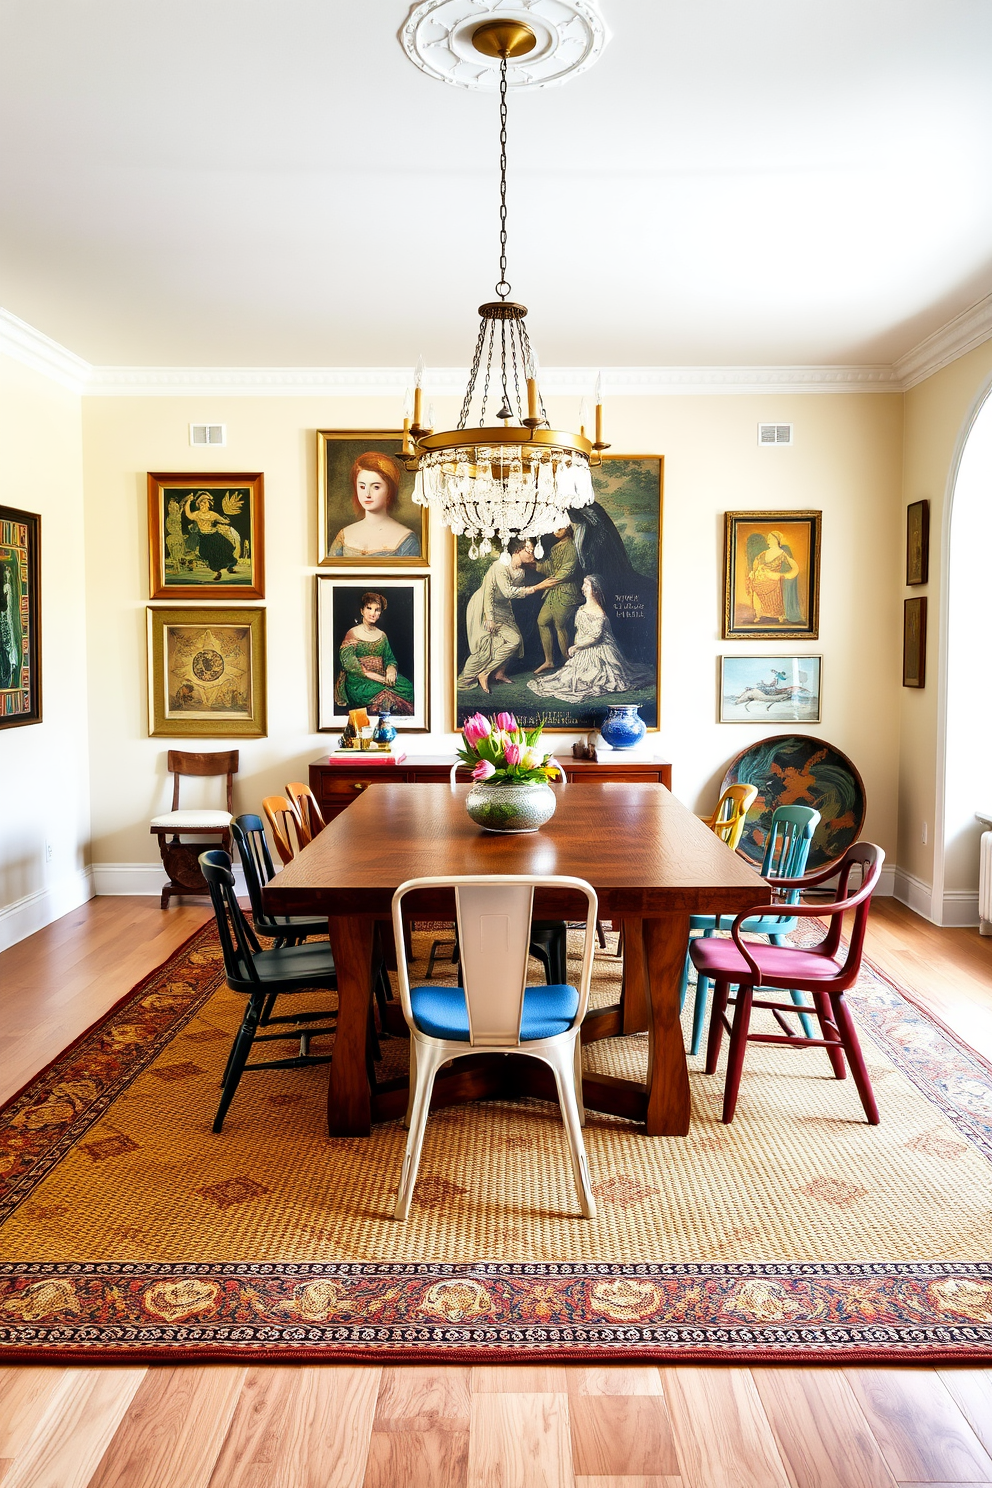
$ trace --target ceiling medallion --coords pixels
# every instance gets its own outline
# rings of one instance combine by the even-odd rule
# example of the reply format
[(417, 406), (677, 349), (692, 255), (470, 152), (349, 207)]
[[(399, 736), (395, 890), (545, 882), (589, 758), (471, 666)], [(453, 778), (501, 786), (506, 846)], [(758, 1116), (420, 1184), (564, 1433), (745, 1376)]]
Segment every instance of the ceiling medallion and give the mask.
[(458, 87), (496, 91), (500, 82), (499, 53), (481, 54), (472, 39), (480, 24), (490, 20), (522, 24), (533, 33), (534, 42), (524, 56), (511, 51), (507, 58), (507, 83), (510, 90), (551, 87), (589, 68), (598, 59), (612, 35), (592, 0), (525, 0), (518, 5), (506, 5), (500, 0), (425, 0), (414, 6), (399, 34), (404, 50), (416, 66), (432, 77)]
[[(470, 539), (469, 558), (487, 555), (498, 542), (503, 563), (510, 564), (512, 539), (535, 539), (535, 557), (544, 557), (540, 537), (569, 525), (569, 510), (590, 505), (595, 500), (590, 468), (602, 461), (602, 384), (597, 382), (594, 441), (588, 438), (583, 424), (578, 434), (550, 429), (538, 383), (538, 366), (526, 325), (527, 307), (509, 299), (511, 286), (507, 279), (507, 99), (509, 58), (528, 55), (539, 43), (534, 29), (503, 12), (476, 26), (471, 39), (478, 55), (499, 57), (500, 134), (499, 277), (494, 289), (498, 298), (479, 307), (480, 327), (457, 429), (434, 433), (432, 409), (423, 424), (423, 361), (418, 364), (412, 404), (405, 409), (403, 451), (407, 469), (417, 472), (413, 500), (429, 507), (454, 534)], [(485, 424), (490, 397), (493, 403), (493, 424)], [(477, 422), (469, 427), (473, 404), (477, 404)]]

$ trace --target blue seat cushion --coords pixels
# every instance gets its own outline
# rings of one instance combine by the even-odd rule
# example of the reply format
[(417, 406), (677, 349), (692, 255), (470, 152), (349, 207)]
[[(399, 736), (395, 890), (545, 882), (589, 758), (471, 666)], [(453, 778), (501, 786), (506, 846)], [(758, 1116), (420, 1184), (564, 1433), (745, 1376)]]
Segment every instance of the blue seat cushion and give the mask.
[[(424, 986), (411, 989), (411, 1002), (415, 1024), (419, 1031), (431, 1037), (454, 1041), (469, 1041), (468, 1007), (462, 987)], [(578, 989), (566, 984), (553, 984), (546, 986), (526, 987), (524, 996), (520, 1038), (522, 1042), (552, 1037), (565, 1032), (574, 1021), (579, 1001)]]

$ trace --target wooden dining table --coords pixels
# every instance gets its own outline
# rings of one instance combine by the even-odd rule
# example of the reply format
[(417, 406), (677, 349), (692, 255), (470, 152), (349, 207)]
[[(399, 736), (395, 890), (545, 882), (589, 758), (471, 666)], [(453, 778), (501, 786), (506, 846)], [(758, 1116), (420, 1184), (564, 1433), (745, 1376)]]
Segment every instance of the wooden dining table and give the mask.
[[(368, 1136), (372, 1123), (403, 1116), (407, 1100), (407, 1080), (370, 1080), (369, 1035), (370, 976), (376, 922), (389, 922), (392, 897), (398, 885), (417, 877), (497, 874), (570, 875), (589, 881), (599, 896), (599, 917), (623, 926), (623, 988), (617, 1005), (591, 1010), (583, 1024), (582, 1041), (647, 1031), (647, 1076), (644, 1082), (595, 1073), (583, 1075), (585, 1106), (644, 1123), (647, 1135), (685, 1135), (690, 1127), (689, 1081), (679, 1014), (679, 994), (692, 913), (736, 913), (771, 902), (769, 885), (660, 784), (593, 783), (559, 789), (556, 815), (535, 834), (495, 834), (481, 830), (465, 813), (468, 785), (385, 783), (371, 785), (264, 887), (266, 911), (279, 915), (327, 915), (338, 985), (338, 1019), (328, 1091), (328, 1129), (332, 1136)], [(461, 1058), (437, 1077), (433, 1107), (491, 1096), (528, 1094), (555, 1100), (553, 1078), (536, 1059), (481, 1054)], [(584, 901), (562, 890), (537, 889), (534, 916), (546, 919), (585, 918)], [(453, 919), (451, 891), (418, 899), (417, 919)]]

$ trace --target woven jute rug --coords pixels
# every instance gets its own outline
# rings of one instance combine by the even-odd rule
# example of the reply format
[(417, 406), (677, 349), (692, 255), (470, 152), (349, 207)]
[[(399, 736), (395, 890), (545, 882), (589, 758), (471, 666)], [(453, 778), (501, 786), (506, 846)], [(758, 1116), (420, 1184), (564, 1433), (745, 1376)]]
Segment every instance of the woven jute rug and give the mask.
[[(443, 1110), (430, 1117), (415, 1205), (405, 1225), (391, 1219), (405, 1136), (398, 1122), (376, 1127), (368, 1140), (327, 1138), (325, 1068), (246, 1074), (219, 1137), (211, 1133), (221, 1073), (244, 1003), (226, 988), (215, 929), (208, 925), (0, 1111), (0, 1358), (213, 1359), (252, 1358), (391, 1359), (954, 1360), (992, 1358), (992, 1070), (875, 968), (867, 966), (851, 997), (881, 1110), (881, 1126), (866, 1125), (852, 1080), (835, 1081), (823, 1052), (750, 1047), (737, 1117), (730, 1128), (720, 1124), (723, 1076), (705, 1077), (701, 1059), (690, 1059), (694, 1121), (688, 1138), (647, 1138), (636, 1124), (590, 1112), (585, 1138), (600, 1215), (592, 1222), (579, 1215), (557, 1106), (534, 1101), (477, 1103)], [(583, 1051), (587, 1068), (643, 1075), (646, 1037), (599, 1041)], [(616, 1000), (621, 963), (599, 954), (594, 1002)], [(383, 1039), (380, 1073), (393, 1075), (407, 1062), (404, 1039)], [(420, 933), (414, 947), (423, 959), (433, 935)]]

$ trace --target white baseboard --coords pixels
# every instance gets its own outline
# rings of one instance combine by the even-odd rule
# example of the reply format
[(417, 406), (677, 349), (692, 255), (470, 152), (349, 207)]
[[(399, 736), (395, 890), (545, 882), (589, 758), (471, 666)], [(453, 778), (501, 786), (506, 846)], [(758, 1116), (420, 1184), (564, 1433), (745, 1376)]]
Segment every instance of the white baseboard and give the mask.
[(894, 877), (893, 895), (915, 912), (933, 923), (937, 923), (932, 912), (933, 906), (932, 886), (902, 868), (895, 866), (893, 871)]
[[(92, 865), (93, 891), (98, 896), (159, 896), (167, 878), (161, 863), (96, 863)], [(241, 897), (247, 893), (241, 866), (236, 863), (234, 867), (237, 894)]]
[(91, 869), (84, 868), (50, 886), (26, 896), (0, 909), (0, 951), (10, 947), (80, 906), (95, 895)]
[(886, 863), (882, 868), (878, 885), (875, 891), (875, 897), (892, 897), (896, 895), (895, 879), (897, 871), (896, 866)]
[(968, 928), (979, 926), (980, 922), (979, 907), (979, 894), (977, 890), (944, 891), (940, 924), (946, 927)]

